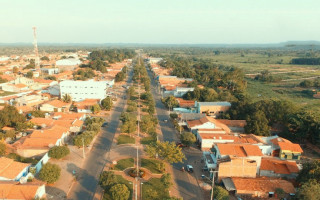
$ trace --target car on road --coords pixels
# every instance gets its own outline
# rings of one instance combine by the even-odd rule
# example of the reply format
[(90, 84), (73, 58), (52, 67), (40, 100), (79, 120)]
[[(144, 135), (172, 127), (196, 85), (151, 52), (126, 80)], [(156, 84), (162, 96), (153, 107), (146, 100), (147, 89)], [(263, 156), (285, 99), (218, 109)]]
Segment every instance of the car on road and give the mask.
[(193, 166), (192, 165), (188, 165), (187, 164), (186, 169), (189, 173), (192, 173), (193, 171)]
[(166, 119), (162, 121), (167, 122), (169, 121)]
[(104, 122), (102, 125), (102, 127), (106, 127), (108, 124), (108, 122)]

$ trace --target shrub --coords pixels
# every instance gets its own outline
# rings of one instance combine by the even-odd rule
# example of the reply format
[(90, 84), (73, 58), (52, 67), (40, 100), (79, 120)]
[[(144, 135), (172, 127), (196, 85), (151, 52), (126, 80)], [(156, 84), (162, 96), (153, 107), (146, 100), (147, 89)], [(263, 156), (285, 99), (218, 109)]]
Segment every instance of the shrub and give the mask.
[(60, 159), (68, 155), (70, 152), (69, 148), (66, 146), (55, 146), (51, 148), (48, 153), (49, 157), (57, 159)]
[(55, 182), (59, 179), (61, 171), (60, 167), (58, 165), (49, 163), (47, 163), (43, 165), (42, 168), (39, 173), (39, 177), (41, 180), (46, 182), (50, 184)]
[(0, 142), (0, 156), (3, 156), (6, 152), (6, 145), (2, 142)]
[(84, 146), (83, 145), (87, 146), (90, 145), (90, 144), (93, 139), (94, 135), (93, 136), (92, 132), (85, 132), (81, 134), (76, 136), (73, 141), (75, 146), (80, 147)]

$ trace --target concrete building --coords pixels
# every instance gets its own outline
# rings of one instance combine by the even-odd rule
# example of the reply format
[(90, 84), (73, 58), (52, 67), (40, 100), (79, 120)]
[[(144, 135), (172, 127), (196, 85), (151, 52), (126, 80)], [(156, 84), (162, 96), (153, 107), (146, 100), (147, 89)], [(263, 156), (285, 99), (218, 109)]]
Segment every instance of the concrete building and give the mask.
[(73, 101), (81, 101), (85, 99), (104, 99), (106, 96), (107, 83), (104, 81), (95, 81), (91, 80), (87, 81), (77, 81), (65, 80), (67, 81), (62, 81), (60, 84), (60, 96), (62, 97), (66, 94), (70, 95)]
[(231, 103), (227, 102), (195, 102), (195, 106), (198, 113), (203, 113), (213, 117), (216, 117), (227, 111), (231, 106)]

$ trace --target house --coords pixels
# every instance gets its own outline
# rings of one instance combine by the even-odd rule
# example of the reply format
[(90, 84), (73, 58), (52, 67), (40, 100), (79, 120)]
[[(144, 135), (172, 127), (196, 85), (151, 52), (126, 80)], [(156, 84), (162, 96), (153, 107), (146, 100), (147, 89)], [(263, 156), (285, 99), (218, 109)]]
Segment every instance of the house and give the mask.
[(85, 99), (97, 99), (101, 100), (105, 98), (106, 96), (107, 83), (104, 81), (96, 81), (92, 80), (86, 81), (76, 81), (67, 80), (60, 82), (60, 95), (61, 97), (65, 95), (66, 94), (70, 95), (73, 101), (81, 101)]
[(34, 84), (34, 80), (32, 79), (20, 76), (18, 76), (13, 82), (13, 84), (23, 84), (29, 86), (33, 85)]
[(3, 91), (12, 92), (23, 92), (29, 90), (28, 86), (24, 84), (14, 84), (6, 83), (2, 85), (2, 89)]
[(69, 128), (69, 131), (73, 133), (77, 133), (81, 131), (83, 127), (83, 123), (85, 123), (81, 120), (75, 119), (71, 119), (57, 120), (49, 118), (33, 118), (29, 121), (31, 122), (38, 126), (40, 126), (43, 128), (50, 127), (55, 125), (64, 127)]
[(222, 162), (218, 164), (218, 181), (220, 182), (223, 178), (232, 177), (242, 177), (255, 178), (257, 174), (257, 164), (255, 160), (248, 159), (244, 158), (238, 158), (234, 157), (229, 160), (225, 162)]
[(278, 177), (285, 178), (294, 179), (298, 176), (299, 170), (299, 169), (295, 161), (280, 160), (275, 158), (262, 158), (261, 163), (259, 176), (274, 177)]
[(59, 68), (52, 68), (44, 67), (42, 68), (41, 69), (41, 73), (44, 74), (49, 75), (58, 74), (59, 72)]
[(150, 57), (145, 60), (150, 64), (158, 63), (164, 59), (162, 58), (156, 58)]
[(216, 117), (222, 114), (231, 108), (231, 103), (227, 102), (197, 102), (196, 100), (195, 104), (195, 107), (197, 111), (197, 113), (201, 113), (206, 114), (213, 117)]
[(75, 120), (76, 119), (84, 121), (86, 119), (87, 115), (83, 113), (71, 113), (55, 112), (52, 117), (53, 119), (57, 119), (66, 120), (71, 119)]
[[(286, 180), (277, 179), (263, 178), (248, 178), (232, 177), (231, 180), (231, 184), (225, 184), (227, 189), (232, 187), (234, 188), (234, 192), (239, 195), (247, 195), (252, 197), (265, 198), (275, 197), (275, 195), (276, 189), (280, 188), (285, 192), (287, 196), (294, 195), (295, 193), (295, 189), (292, 183)], [(226, 181), (223, 180), (224, 184)]]
[(218, 133), (222, 133), (229, 134), (231, 131), (227, 126), (219, 122), (213, 118), (211, 117), (206, 116), (202, 118), (197, 120), (193, 120), (187, 121), (187, 126), (195, 135), (197, 131), (197, 130), (208, 129), (206, 130), (211, 129), (211, 131), (218, 131)]
[(26, 94), (16, 98), (15, 101), (16, 102), (16, 106), (34, 106), (43, 103), (43, 102), (48, 100), (48, 97), (45, 97), (40, 94), (39, 94), (33, 93), (35, 94)]
[(57, 60), (56, 62), (56, 66), (58, 67), (60, 71), (64, 70), (69, 71), (73, 71), (76, 67), (77, 66), (81, 64), (81, 61), (79, 59), (73, 58), (69, 58), (67, 59)]
[(287, 160), (300, 160), (301, 155), (303, 151), (299, 144), (297, 144), (290, 142), (290, 141), (280, 137), (276, 137), (276, 138), (270, 140), (273, 145), (273, 147), (275, 150), (276, 152), (278, 149), (279, 153), (279, 157), (282, 159)]
[(235, 133), (244, 133), (244, 127), (245, 127), (247, 123), (246, 124), (246, 120), (235, 120), (219, 119), (215, 119), (219, 122), (228, 126), (231, 131)]
[(75, 106), (78, 113), (92, 113), (91, 108), (94, 105), (99, 104), (100, 100), (98, 99), (86, 99), (84, 100), (79, 102), (75, 102), (74, 105)]
[(165, 98), (167, 96), (171, 96), (171, 95), (175, 97), (183, 97), (183, 94), (184, 96), (187, 92), (191, 92), (194, 91), (194, 88), (188, 87), (178, 87), (170, 85), (164, 87), (165, 89), (164, 94)]
[(69, 111), (71, 104), (72, 103), (66, 103), (60, 100), (54, 100), (47, 102), (41, 105), (40, 108), (41, 111), (50, 112), (65, 112)]
[(195, 103), (195, 101), (191, 100), (185, 100), (181, 98), (176, 98), (176, 100), (178, 103), (180, 108), (190, 108), (194, 107)]
[(14, 143), (12, 146), (17, 154), (18, 154), (24, 157), (30, 157), (41, 156), (47, 153), (51, 147), (56, 146), (60, 146), (64, 144), (69, 135), (69, 128), (68, 128), (55, 125), (48, 129), (38, 130), (33, 131), (32, 134), (22, 138)]
[(255, 160), (257, 164), (257, 172), (258, 174), (260, 168), (261, 162), (261, 158), (263, 155), (261, 151), (257, 145), (251, 144), (239, 144), (228, 143), (224, 144), (219, 144), (215, 145), (213, 150), (214, 160), (215, 163), (218, 163), (226, 159), (234, 157), (239, 158), (246, 158), (251, 160)]
[(46, 196), (45, 185), (43, 182), (37, 181), (22, 183), (14, 181), (0, 181), (0, 197), (1, 199), (12, 200), (28, 200), (44, 198)]
[(0, 157), (0, 182), (3, 181), (19, 181), (21, 177), (27, 176), (30, 165), (31, 164), (25, 163), (17, 162), (12, 159), (4, 157)]

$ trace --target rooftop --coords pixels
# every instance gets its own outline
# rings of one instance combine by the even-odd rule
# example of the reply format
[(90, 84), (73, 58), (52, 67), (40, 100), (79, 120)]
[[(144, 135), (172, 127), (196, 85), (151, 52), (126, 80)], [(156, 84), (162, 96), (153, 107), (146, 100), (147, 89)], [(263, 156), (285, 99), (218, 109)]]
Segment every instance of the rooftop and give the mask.
[(258, 156), (263, 156), (262, 152), (261, 151), (258, 146), (249, 144), (217, 144), (217, 148), (218, 148), (221, 155), (226, 155), (239, 157)]
[(31, 164), (25, 163), (23, 163), (17, 162), (12, 159), (11, 159), (4, 157), (0, 157), (0, 177), (4, 177), (9, 179), (13, 179), (17, 177), (20, 173), (23, 170)]
[(274, 173), (281, 174), (285, 174), (298, 173), (299, 171), (299, 169), (296, 163), (297, 162), (292, 161), (280, 160), (273, 158), (262, 158), (261, 163), (260, 170), (262, 170), (273, 171)]

